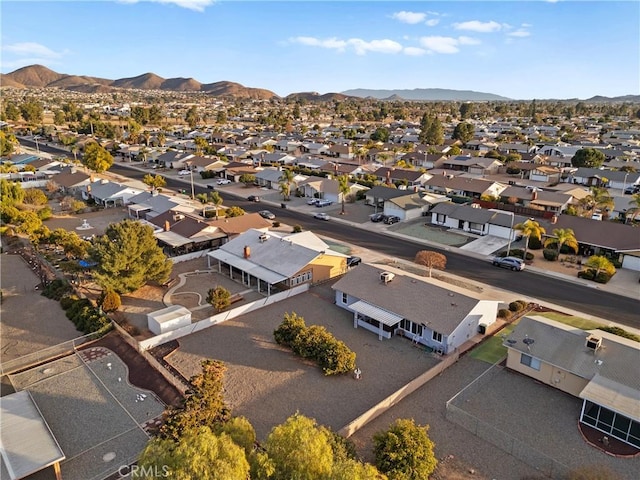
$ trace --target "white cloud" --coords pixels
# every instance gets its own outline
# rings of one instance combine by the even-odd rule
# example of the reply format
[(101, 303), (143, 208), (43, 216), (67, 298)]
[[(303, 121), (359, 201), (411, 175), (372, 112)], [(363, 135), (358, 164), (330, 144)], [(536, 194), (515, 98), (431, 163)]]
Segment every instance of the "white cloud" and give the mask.
[(502, 25), (494, 21), (484, 22), (474, 20), (472, 21), (462, 22), (453, 24), (454, 28), (458, 30), (465, 30), (472, 31), (480, 33), (489, 33), (501, 30)]
[(21, 43), (17, 43), (3, 46), (1, 50), (20, 56), (31, 56), (41, 58), (46, 58), (53, 59), (62, 57), (65, 52), (56, 52), (43, 45), (33, 42), (25, 42)]
[(478, 45), (482, 42), (480, 40), (470, 37), (465, 36), (461, 36), (457, 38), (460, 45)]
[(438, 25), (440, 21), (439, 19), (430, 19), (425, 22), (425, 24), (428, 26), (432, 27)]
[(361, 55), (371, 52), (394, 54), (402, 52), (403, 48), (401, 44), (395, 41), (388, 39), (366, 41), (362, 39), (356, 38), (345, 40), (334, 38), (324, 39), (320, 39), (313, 37), (295, 37), (289, 39), (289, 42), (304, 45), (336, 50), (341, 52), (346, 50), (349, 47), (353, 48), (356, 54)]
[(122, 3), (134, 4), (143, 1), (154, 3), (167, 4), (174, 4), (180, 7), (189, 9), (195, 11), (199, 12), (203, 12), (206, 7), (210, 6), (215, 3), (215, 0), (118, 0)]
[(522, 38), (527, 37), (531, 35), (530, 32), (527, 31), (522, 29), (521, 29), (508, 33), (508, 36), (514, 37), (518, 37)]
[(403, 53), (408, 56), (421, 56), (427, 53), (428, 52), (424, 49), (417, 47), (406, 47), (403, 49)]
[(424, 47), (431, 52), (446, 54), (453, 54), (459, 52), (458, 44), (458, 40), (452, 37), (434, 36), (427, 37), (420, 37), (420, 44)]
[(427, 49), (427, 53), (455, 54), (459, 52), (462, 45), (478, 45), (482, 42), (474, 38), (465, 36), (461, 36), (457, 38), (453, 37), (435, 36), (428, 36), (426, 37), (422, 37), (418, 40), (422, 46)]
[(412, 12), (404, 11), (399, 11), (401, 12), (396, 12), (392, 14), (392, 18), (399, 21), (403, 23), (412, 24), (417, 24), (422, 22), (427, 18), (425, 13)]
[(522, 23), (521, 26), (523, 28), (529, 28), (533, 26), (532, 24), (524, 23)]

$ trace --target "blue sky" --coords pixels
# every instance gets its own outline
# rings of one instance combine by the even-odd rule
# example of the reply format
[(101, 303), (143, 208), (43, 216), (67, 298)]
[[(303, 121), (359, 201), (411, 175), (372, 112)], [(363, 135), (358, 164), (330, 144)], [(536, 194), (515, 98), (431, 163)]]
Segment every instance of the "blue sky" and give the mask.
[(237, 1), (188, 0), (54, 1), (1, 1), (1, 45), (0, 68), (3, 74), (30, 64), (42, 64), (58, 72), (115, 79), (153, 72), (165, 78), (192, 77), (204, 84), (225, 80), (271, 90), (282, 96), (301, 91), (335, 92), (353, 88), (393, 89), (398, 88), (448, 88), (489, 92), (517, 99), (548, 98), (587, 98), (597, 94), (611, 96), (640, 93), (640, 1), (450, 1), (446, 2), (320, 1)]

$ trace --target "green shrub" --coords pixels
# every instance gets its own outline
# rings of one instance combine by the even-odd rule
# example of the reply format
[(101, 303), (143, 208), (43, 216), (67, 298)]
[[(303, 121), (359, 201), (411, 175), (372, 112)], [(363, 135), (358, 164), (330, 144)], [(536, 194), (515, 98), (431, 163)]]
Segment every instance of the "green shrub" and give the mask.
[(121, 300), (120, 295), (116, 292), (112, 290), (103, 291), (99, 298), (97, 303), (101, 307), (104, 312), (111, 312), (116, 311), (120, 308), (121, 304)]
[(56, 279), (46, 285), (42, 292), (42, 295), (48, 298), (56, 300), (60, 300), (64, 295), (71, 291), (71, 286), (64, 280)]
[(509, 304), (509, 310), (512, 312), (519, 312), (524, 309), (524, 307), (520, 301), (514, 301)]
[(279, 221), (274, 221), (272, 224), (273, 227), (275, 228), (279, 228), (281, 225)]
[(629, 332), (619, 327), (615, 326), (601, 326), (597, 329), (625, 338), (638, 342), (640, 342), (640, 336)]
[(65, 296), (60, 299), (60, 304), (64, 311), (68, 310), (78, 299), (78, 297), (74, 295), (68, 295), (70, 296)]
[(504, 319), (509, 318), (511, 314), (510, 310), (506, 309), (499, 309), (497, 315), (498, 318), (502, 318)]
[(580, 278), (588, 280), (593, 280), (595, 275), (595, 271), (590, 269), (586, 270), (583, 270), (578, 272), (577, 276)]
[(531, 250), (537, 250), (541, 249), (543, 245), (541, 239), (539, 239), (535, 237), (529, 237), (528, 248)]
[(605, 272), (600, 272), (593, 280), (597, 283), (604, 284), (608, 283), (612, 276)]
[(298, 233), (302, 232), (302, 226), (298, 224), (297, 224), (295, 225), (294, 225), (292, 233)]
[(355, 369), (356, 354), (348, 348), (344, 342), (337, 340), (325, 327), (316, 325), (306, 327), (303, 318), (292, 312), (291, 316), (286, 313), (283, 321), (274, 332), (274, 338), (278, 344), (290, 347), (295, 354), (307, 359), (313, 359), (322, 369), (325, 375), (329, 375), (349, 372)]
[(543, 255), (546, 260), (551, 261), (557, 261), (558, 257), (558, 253), (556, 249), (544, 249), (543, 251)]
[[(524, 254), (524, 250), (522, 249), (512, 249), (509, 254), (509, 256), (520, 258), (522, 259)], [(527, 256), (526, 260), (530, 261), (534, 259), (534, 255), (531, 252), (527, 252)], [(505, 251), (504, 253), (503, 251), (502, 257), (507, 256)]]

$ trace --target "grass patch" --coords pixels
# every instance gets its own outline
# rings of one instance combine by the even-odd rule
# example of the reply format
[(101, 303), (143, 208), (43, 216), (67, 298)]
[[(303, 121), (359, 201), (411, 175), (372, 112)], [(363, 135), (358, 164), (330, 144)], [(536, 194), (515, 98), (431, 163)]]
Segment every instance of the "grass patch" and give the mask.
[(601, 323), (595, 321), (580, 317), (567, 315), (561, 313), (553, 312), (547, 312), (543, 313), (536, 313), (537, 316), (543, 317), (568, 325), (584, 330), (591, 330), (596, 329), (599, 327), (606, 326)]
[(472, 350), (470, 354), (471, 358), (483, 361), (490, 364), (494, 364), (503, 358), (507, 356), (507, 348), (502, 345), (504, 336), (508, 337), (516, 326), (517, 322), (508, 325), (495, 335), (489, 338), (488, 338)]

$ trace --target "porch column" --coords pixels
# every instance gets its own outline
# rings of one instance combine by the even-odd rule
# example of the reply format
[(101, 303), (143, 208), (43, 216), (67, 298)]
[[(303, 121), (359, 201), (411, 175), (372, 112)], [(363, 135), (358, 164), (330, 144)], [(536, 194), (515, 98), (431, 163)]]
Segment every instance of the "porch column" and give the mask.
[(379, 341), (382, 341), (383, 337), (383, 323), (380, 321), (379, 320), (378, 333)]
[(358, 313), (356, 312), (354, 312), (354, 328), (357, 329), (358, 327)]

